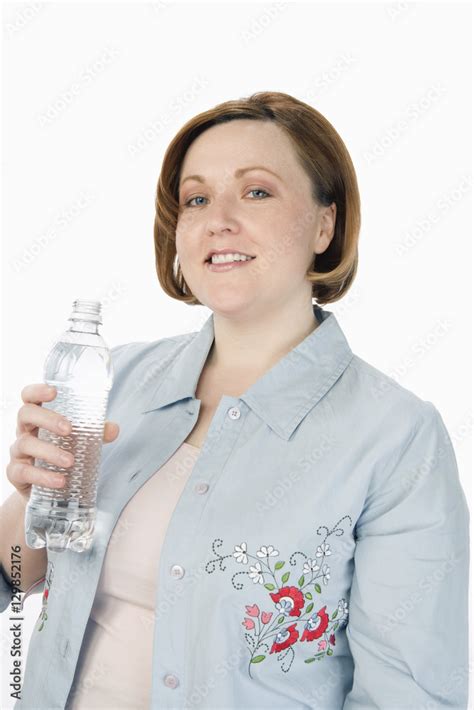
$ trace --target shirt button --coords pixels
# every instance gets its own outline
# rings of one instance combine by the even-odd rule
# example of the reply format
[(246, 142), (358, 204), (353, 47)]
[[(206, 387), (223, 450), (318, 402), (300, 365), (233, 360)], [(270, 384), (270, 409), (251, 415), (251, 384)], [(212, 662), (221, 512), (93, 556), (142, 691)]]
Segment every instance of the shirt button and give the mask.
[(177, 579), (179, 579), (183, 577), (185, 572), (183, 567), (179, 565), (173, 565), (170, 570), (170, 572), (171, 576)]
[(228, 416), (232, 419), (237, 419), (239, 418), (241, 413), (239, 408), (237, 407), (233, 407), (228, 410)]
[(164, 678), (164, 683), (167, 687), (175, 689), (179, 684), (179, 680), (175, 675), (171, 674), (167, 674)]
[(202, 482), (195, 485), (195, 492), (199, 494), (203, 494), (207, 492), (210, 486), (206, 483)]

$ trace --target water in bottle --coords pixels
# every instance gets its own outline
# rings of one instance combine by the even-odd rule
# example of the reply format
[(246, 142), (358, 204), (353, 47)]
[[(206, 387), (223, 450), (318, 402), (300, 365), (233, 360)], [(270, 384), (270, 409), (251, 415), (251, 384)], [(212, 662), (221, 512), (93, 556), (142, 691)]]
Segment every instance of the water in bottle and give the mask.
[(70, 326), (60, 337), (47, 357), (44, 368), (44, 382), (56, 388), (57, 396), (50, 402), (43, 402), (41, 406), (54, 410), (68, 419), (72, 427), (70, 434), (64, 436), (39, 428), (38, 439), (50, 442), (72, 453), (74, 457), (74, 464), (67, 468), (61, 468), (42, 459), (35, 459), (35, 465), (65, 475), (65, 484), (60, 490), (33, 484), (25, 515), (25, 536), (28, 546), (35, 549), (47, 546), (48, 550), (59, 552), (69, 548), (78, 552), (89, 549), (92, 543), (95, 521), (95, 507), (108, 395), (113, 383), (113, 374), (110, 352), (99, 331), (99, 326), (102, 322), (100, 301), (76, 300), (73, 304), (73, 312), (69, 318)]

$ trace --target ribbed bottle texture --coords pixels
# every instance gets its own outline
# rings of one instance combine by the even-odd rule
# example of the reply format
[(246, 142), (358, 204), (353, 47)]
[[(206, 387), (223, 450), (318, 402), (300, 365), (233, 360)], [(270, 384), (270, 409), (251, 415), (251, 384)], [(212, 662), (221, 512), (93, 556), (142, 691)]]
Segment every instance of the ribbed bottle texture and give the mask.
[(66, 481), (61, 490), (33, 485), (25, 517), (25, 535), (27, 544), (33, 548), (47, 547), (54, 551), (61, 551), (69, 548), (78, 552), (89, 549), (93, 540), (97, 486), (101, 460), (102, 440), (109, 392), (114, 381), (109, 350), (98, 332), (98, 326), (101, 321), (100, 302), (79, 300), (74, 302), (70, 328), (63, 334), (46, 359), (44, 375), (45, 382), (55, 387), (58, 393), (53, 400), (42, 405), (59, 413), (71, 421), (72, 431), (68, 436), (60, 436), (40, 427), (38, 437), (72, 453), (74, 457), (74, 464), (67, 468), (61, 468), (37, 458), (34, 465), (65, 475)]

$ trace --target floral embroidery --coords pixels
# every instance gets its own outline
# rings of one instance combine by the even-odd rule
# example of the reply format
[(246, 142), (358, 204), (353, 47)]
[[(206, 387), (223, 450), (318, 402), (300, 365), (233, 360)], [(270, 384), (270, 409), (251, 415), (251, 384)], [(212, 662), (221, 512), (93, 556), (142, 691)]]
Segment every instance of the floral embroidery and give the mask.
[(48, 616), (46, 611), (48, 602), (49, 592), (51, 585), (53, 577), (54, 571), (54, 565), (51, 559), (48, 563), (47, 569), (45, 577), (45, 587), (43, 592), (42, 601), (42, 607), (37, 623), (41, 620), (41, 622), (37, 630), (40, 631), (43, 629), (45, 621), (47, 620)]
[[(274, 606), (273, 611), (264, 610), (256, 603), (245, 606), (245, 615), (242, 623), (250, 656), (248, 672), (251, 678), (251, 665), (260, 663), (272, 654), (278, 654), (277, 659), (281, 662), (281, 670), (288, 673), (295, 658), (295, 644), (299, 641), (314, 654), (304, 659), (307, 664), (333, 654), (333, 648), (336, 644), (336, 631), (348, 623), (348, 602), (343, 597), (334, 611), (327, 611), (327, 603), (313, 612), (318, 595), (322, 594), (321, 580), (324, 587), (330, 581), (330, 568), (326, 560), (332, 553), (330, 544), (325, 541), (332, 535), (342, 536), (345, 531), (338, 525), (347, 518), (352, 526), (352, 518), (348, 514), (337, 522), (331, 530), (324, 526), (319, 526), (316, 532), (320, 535), (326, 533), (323, 541), (317, 548), (312, 558), (299, 551), (293, 552), (289, 559), (289, 564), (294, 567), (297, 563), (297, 556), (301, 555), (304, 559), (300, 575), (296, 583), (290, 584), (290, 571), (286, 571), (278, 578), (287, 561), (278, 561), (272, 566), (270, 558), (279, 556), (279, 551), (271, 545), (260, 547), (255, 556), (248, 552), (246, 542), (235, 545), (232, 554), (221, 555), (217, 548), (222, 546), (223, 540), (217, 537), (212, 544), (212, 550), (216, 557), (207, 563), (205, 569), (210, 574), (216, 571), (216, 563), (221, 571), (226, 571), (224, 560), (231, 559), (237, 564), (248, 566), (248, 570), (235, 572), (231, 579), (234, 589), (243, 590), (244, 584), (235, 581), (239, 575), (244, 575), (256, 585), (263, 585)], [(308, 643), (314, 644), (308, 648)]]

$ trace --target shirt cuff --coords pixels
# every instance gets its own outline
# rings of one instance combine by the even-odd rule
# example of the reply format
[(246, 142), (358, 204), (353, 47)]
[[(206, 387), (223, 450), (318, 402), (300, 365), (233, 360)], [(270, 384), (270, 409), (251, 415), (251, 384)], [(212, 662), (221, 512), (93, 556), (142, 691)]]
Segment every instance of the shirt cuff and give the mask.
[(10, 605), (13, 591), (11, 584), (5, 575), (2, 565), (0, 563), (0, 613), (4, 611)]

